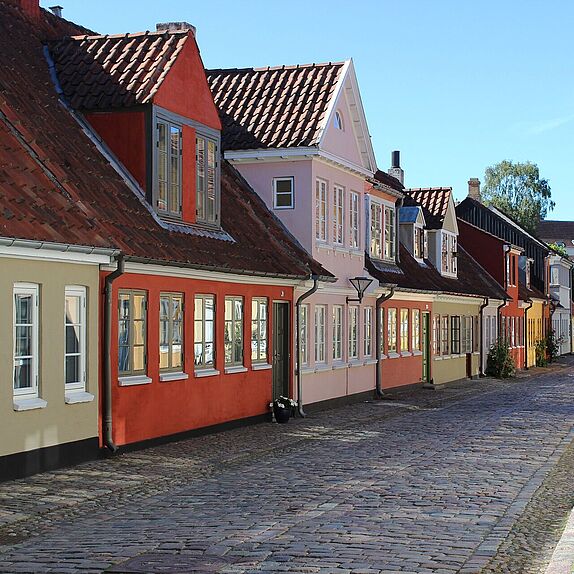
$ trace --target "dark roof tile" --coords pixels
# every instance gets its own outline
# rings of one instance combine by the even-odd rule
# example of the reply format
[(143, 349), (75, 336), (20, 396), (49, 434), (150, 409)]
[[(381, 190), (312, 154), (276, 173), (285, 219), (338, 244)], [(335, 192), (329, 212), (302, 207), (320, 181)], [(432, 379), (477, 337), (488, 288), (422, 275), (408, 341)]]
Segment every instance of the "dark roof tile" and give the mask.
[[(448, 187), (435, 187), (433, 188), (411, 188), (403, 190), (413, 202), (422, 206), (424, 210), (427, 221), (427, 227), (430, 229), (441, 229), (448, 207), (450, 198), (452, 194), (452, 188)], [(404, 205), (411, 204), (406, 197)]]

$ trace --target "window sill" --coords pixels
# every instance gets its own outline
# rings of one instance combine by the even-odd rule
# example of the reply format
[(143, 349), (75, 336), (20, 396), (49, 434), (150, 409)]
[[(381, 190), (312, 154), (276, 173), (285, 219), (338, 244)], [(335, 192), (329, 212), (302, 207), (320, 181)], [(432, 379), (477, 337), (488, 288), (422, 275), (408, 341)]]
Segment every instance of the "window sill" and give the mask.
[(349, 360), (348, 367), (350, 368), (363, 366), (363, 362), (362, 362), (358, 360), (351, 360), (350, 362)]
[(180, 371), (178, 372), (170, 372), (160, 373), (159, 378), (160, 382), (168, 382), (181, 380), (185, 380), (189, 378), (189, 375), (184, 372)]
[(248, 370), (246, 367), (242, 366), (230, 366), (232, 367), (227, 367), (224, 369), (224, 373), (227, 374), (233, 374), (247, 372)]
[(198, 370), (194, 372), (194, 376), (197, 378), (216, 376), (220, 374), (220, 371), (212, 368), (208, 368), (210, 369), (206, 369)]
[(86, 403), (91, 402), (95, 399), (94, 395), (85, 391), (77, 390), (73, 391), (65, 391), (65, 404), (71, 404)]
[(377, 359), (370, 358), (366, 358), (364, 362), (364, 365), (368, 365), (377, 364)]
[(37, 397), (29, 398), (19, 397), (13, 397), (13, 407), (16, 412), (25, 411), (37, 409), (42, 409), (47, 407), (47, 401)]
[(343, 369), (347, 368), (347, 364), (343, 362), (339, 361), (332, 363), (332, 369), (334, 370)]
[(272, 369), (272, 365), (267, 363), (253, 363), (251, 368), (255, 371)]
[(313, 373), (316, 371), (311, 367), (306, 366), (308, 367), (303, 367), (301, 370), (301, 374), (308, 374)]
[(380, 359), (383, 360), (388, 358), (389, 357), (385, 354), (381, 354)]
[(400, 358), (400, 355), (398, 353), (394, 352), (389, 352), (387, 356), (390, 359)]
[(410, 351), (400, 352), (401, 357), (409, 357), (413, 355), (413, 353), (409, 352)]
[(316, 365), (314, 371), (315, 372), (320, 372), (324, 371), (331, 370), (332, 367), (329, 365), (325, 363), (325, 364)]
[(129, 376), (119, 377), (118, 380), (119, 386), (130, 386), (150, 384), (153, 380), (146, 375), (137, 375), (135, 376)]

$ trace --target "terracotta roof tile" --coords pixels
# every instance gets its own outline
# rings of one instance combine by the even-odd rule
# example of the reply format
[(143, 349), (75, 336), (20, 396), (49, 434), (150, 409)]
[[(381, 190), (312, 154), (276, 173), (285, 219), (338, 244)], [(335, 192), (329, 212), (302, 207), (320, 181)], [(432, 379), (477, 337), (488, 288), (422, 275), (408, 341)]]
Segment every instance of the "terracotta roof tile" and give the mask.
[(175, 32), (150, 32), (109, 36), (73, 36), (50, 43), (49, 48), (63, 93), (70, 105), (76, 109), (85, 110), (108, 109), (133, 106), (150, 102), (182, 49), (190, 34), (186, 30)]
[(324, 119), (332, 96), (339, 81), (344, 62), (334, 63), (259, 68), (206, 70), (208, 81), (223, 124), (223, 147), (227, 150), (296, 147), (317, 145)]
[(223, 161), (221, 177), (222, 232), (216, 233), (189, 227), (160, 224), (145, 202), (122, 179), (58, 99), (43, 52), (43, 41), (54, 36), (62, 28), (55, 28), (50, 18), (38, 26), (22, 18), (16, 9), (0, 0), (0, 48), (3, 58), (0, 76), (0, 236), (120, 249), (130, 258), (261, 275), (304, 277), (312, 273), (326, 277), (333, 277), (308, 255), (232, 166)]
[[(431, 229), (440, 229), (447, 211), (452, 191), (452, 187), (434, 187), (432, 188), (408, 188), (403, 191), (416, 203), (420, 205), (424, 208), (427, 227)], [(409, 205), (409, 201), (405, 200), (405, 205)]]
[(417, 262), (403, 244), (400, 244), (400, 265), (389, 265), (367, 257), (367, 268), (371, 275), (384, 284), (396, 284), (403, 289), (446, 293), (451, 294), (472, 295), (492, 298), (501, 300), (507, 296), (501, 285), (459, 245), (457, 263), (458, 279), (443, 277), (430, 262), (426, 260), (422, 263)]

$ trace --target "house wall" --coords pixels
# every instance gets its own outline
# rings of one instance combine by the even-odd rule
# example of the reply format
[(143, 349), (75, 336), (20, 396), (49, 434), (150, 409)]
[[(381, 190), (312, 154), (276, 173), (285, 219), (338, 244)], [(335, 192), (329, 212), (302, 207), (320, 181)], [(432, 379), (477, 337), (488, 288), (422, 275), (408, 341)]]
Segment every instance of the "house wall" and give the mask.
[[(87, 439), (94, 439), (92, 457), (97, 453), (98, 417), (98, 340), (99, 336), (98, 313), (99, 286), (97, 265), (4, 258), (1, 263), (0, 284), (0, 307), (4, 312), (0, 327), (0, 339), (6, 343), (0, 347), (0, 456), (33, 451), (57, 445), (63, 445)], [(13, 405), (13, 289), (15, 283), (31, 283), (39, 285), (39, 396), (47, 402), (46, 408), (15, 412)], [(65, 341), (64, 335), (65, 305), (65, 286), (85, 286), (87, 293), (87, 329), (86, 390), (95, 396), (93, 402), (65, 404), (64, 363)], [(54, 459), (45, 462), (57, 467), (60, 454), (53, 454)], [(42, 462), (31, 462), (36, 470), (42, 470)], [(24, 468), (22, 474), (29, 474), (32, 468)]]
[(190, 35), (181, 52), (165, 77), (153, 99), (153, 103), (157, 105), (219, 131), (221, 130), (221, 123), (206, 77), (202, 60), (195, 39)]
[[(309, 253), (313, 251), (314, 231), (314, 209), (315, 195), (311, 160), (301, 160), (297, 161), (285, 161), (252, 163), (232, 162), (234, 166), (263, 200), (268, 208), (276, 215)], [(278, 177), (294, 177), (294, 209), (274, 209), (273, 180)]]
[[(382, 331), (383, 339), (383, 353), (381, 361), (381, 384), (384, 389), (411, 385), (423, 382), (423, 358), (422, 349), (423, 342), (422, 329), (423, 313), (430, 312), (429, 323), (429, 344), (430, 348), (429, 359), (429, 366), (432, 379), (432, 312), (433, 306), (431, 300), (425, 301), (411, 301), (402, 299), (393, 297), (385, 302), (381, 306), (384, 311), (384, 322)], [(388, 327), (388, 309), (396, 309), (397, 315), (397, 352), (393, 353), (389, 350)], [(406, 349), (401, 349), (400, 324), (400, 315), (401, 309), (409, 309), (409, 332), (408, 345)], [(412, 343), (413, 330), (412, 313), (417, 308), (420, 312), (420, 346), (418, 350), (413, 348)]]
[[(434, 356), (432, 363), (432, 375), (435, 384), (441, 384), (467, 378), (466, 354), (454, 355), (450, 354), (448, 355)], [(448, 316), (467, 316), (478, 317), (482, 299), (469, 298), (468, 303), (457, 302), (441, 301), (440, 299), (433, 302), (433, 315)], [(479, 353), (474, 351), (471, 355), (472, 367), (472, 376), (478, 375), (479, 371)], [(449, 320), (449, 342), (450, 340), (450, 318)]]
[(536, 365), (536, 343), (544, 337), (544, 310), (545, 306), (543, 301), (538, 299), (534, 299), (532, 307), (527, 312), (527, 321), (528, 335), (527, 340), (528, 344), (527, 349), (527, 366), (532, 367)]
[[(113, 309), (117, 310), (118, 289), (132, 289), (146, 291), (148, 303), (146, 340), (148, 352), (147, 375), (152, 381), (148, 384), (121, 387), (118, 382), (118, 328), (116, 311), (112, 331), (112, 366), (113, 437), (116, 443), (122, 445), (267, 413), (272, 396), (272, 369), (253, 370), (251, 359), (251, 297), (267, 297), (269, 310), (268, 333), (268, 363), (272, 356), (272, 302), (278, 300), (293, 303), (293, 288), (245, 283), (222, 282), (130, 273), (126, 273), (114, 281)], [(167, 382), (159, 382), (159, 297), (161, 292), (184, 293), (184, 372), (189, 375), (189, 379)], [(214, 294), (216, 299), (216, 368), (221, 374), (198, 378), (194, 372), (194, 298), (196, 294)], [(245, 372), (225, 375), (224, 358), (224, 299), (226, 295), (235, 295), (244, 297), (243, 347)]]
[(498, 305), (503, 301), (497, 301), (496, 303), (490, 304), (483, 309), (482, 332), (482, 349), (483, 347), (482, 374), (486, 373), (488, 355), (491, 347), (496, 341), (498, 337)]
[(146, 141), (145, 114), (142, 110), (134, 111), (96, 112), (86, 114), (86, 119), (115, 155), (122, 163), (136, 180), (142, 189), (146, 189), (147, 185)]
[(459, 241), (463, 248), (484, 267), (493, 278), (501, 285), (505, 286), (505, 269), (503, 249), (504, 241), (487, 233), (469, 224), (460, 218), (458, 221), (459, 231)]

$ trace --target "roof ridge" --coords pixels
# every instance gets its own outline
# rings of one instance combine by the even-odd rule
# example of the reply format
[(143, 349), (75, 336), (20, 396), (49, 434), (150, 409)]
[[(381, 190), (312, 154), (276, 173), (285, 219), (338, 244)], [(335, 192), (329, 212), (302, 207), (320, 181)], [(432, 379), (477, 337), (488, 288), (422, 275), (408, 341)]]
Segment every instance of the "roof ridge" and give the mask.
[(69, 39), (78, 40), (116, 39), (134, 38), (144, 36), (160, 36), (164, 35), (168, 36), (177, 35), (187, 35), (190, 30), (172, 30), (152, 31), (146, 30), (146, 31), (130, 33), (109, 34), (89, 35), (77, 35), (69, 36), (63, 40)]
[(405, 188), (406, 193), (407, 192), (412, 191), (452, 191), (452, 186), (442, 186), (438, 187), (427, 187), (409, 188)]
[(316, 68), (334, 66), (343, 66), (346, 61), (338, 61), (334, 62), (330, 61), (329, 62), (309, 63), (303, 64), (283, 65), (256, 67), (230, 68), (220, 68), (206, 69), (206, 73), (222, 73), (245, 72), (243, 73), (252, 72), (262, 72), (273, 71), (290, 70), (310, 68)]

